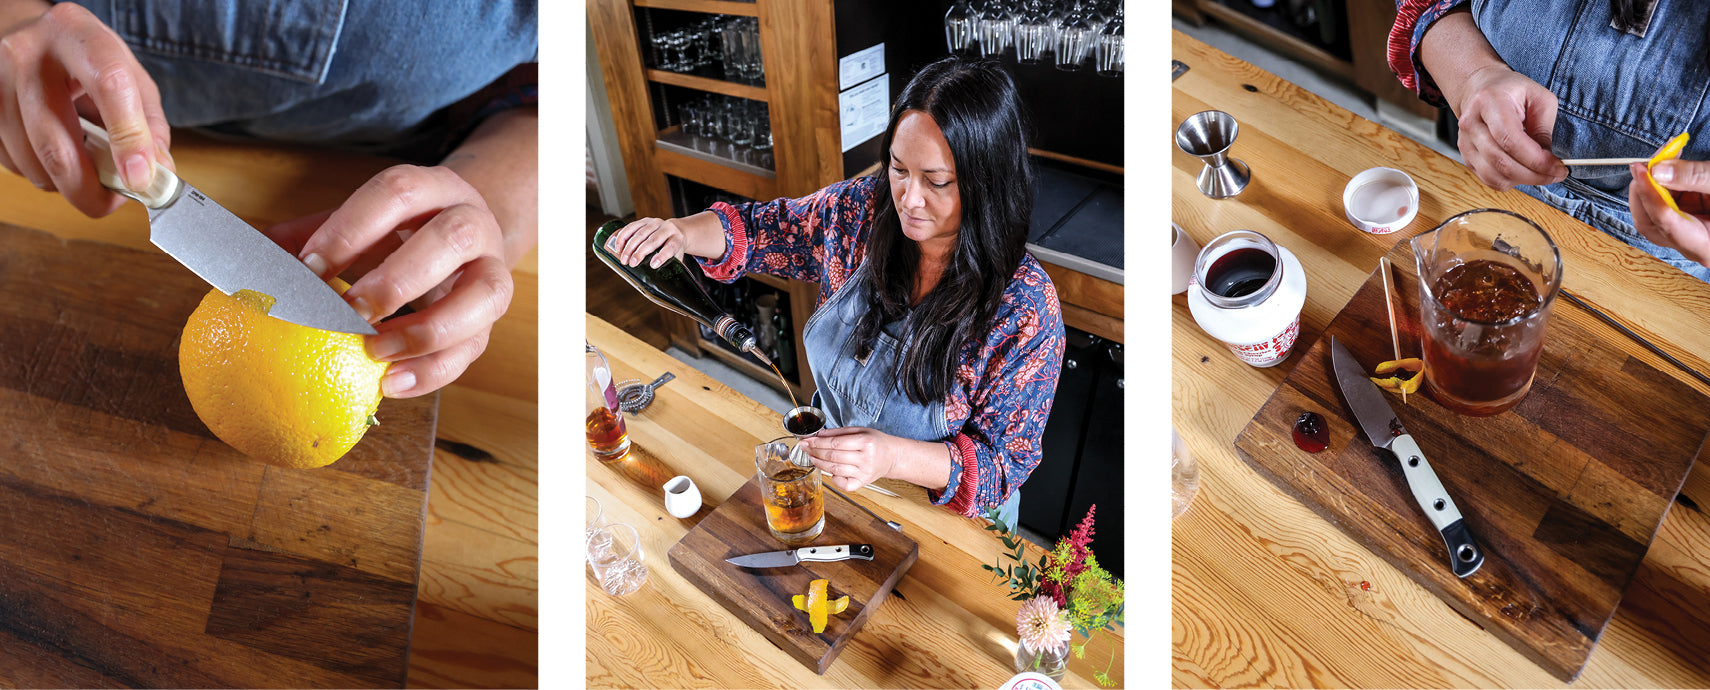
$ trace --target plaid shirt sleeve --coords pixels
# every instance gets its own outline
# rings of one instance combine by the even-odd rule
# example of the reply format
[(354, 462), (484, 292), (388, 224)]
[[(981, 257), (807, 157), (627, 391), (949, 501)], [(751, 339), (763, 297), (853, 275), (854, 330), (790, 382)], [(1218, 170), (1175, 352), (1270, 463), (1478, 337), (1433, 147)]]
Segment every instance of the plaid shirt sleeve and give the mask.
[(1390, 68), (1403, 85), (1417, 93), (1426, 103), (1439, 108), (1449, 107), (1439, 89), (1419, 60), (1419, 46), (1426, 32), (1438, 19), (1452, 11), (1468, 4), (1469, 0), (1398, 0), (1396, 20), (1388, 36), (1387, 55)]
[(950, 428), (959, 430), (945, 446), (952, 459), (946, 491), (928, 491), (934, 503), (968, 517), (978, 517), (984, 509), (1001, 505), (1042, 460), (1041, 439), (1055, 394), (1066, 342), (1060, 304), (1050, 279), (1032, 257), (1027, 257), (1006, 290), (991, 333), (966, 351), (956, 374), (957, 384), (945, 406)]

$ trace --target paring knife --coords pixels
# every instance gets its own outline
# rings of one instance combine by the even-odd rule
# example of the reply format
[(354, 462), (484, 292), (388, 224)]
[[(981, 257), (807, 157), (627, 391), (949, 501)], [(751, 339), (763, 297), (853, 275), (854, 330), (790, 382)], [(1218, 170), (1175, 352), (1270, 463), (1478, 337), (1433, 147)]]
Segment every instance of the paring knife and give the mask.
[(370, 335), (377, 333), (335, 290), (289, 252), (160, 165), (154, 165), (154, 180), (148, 190), (129, 190), (116, 168), (107, 131), (85, 119), (79, 118), (102, 185), (143, 204), (148, 210), (151, 241), (214, 287), (229, 295), (245, 289), (265, 294), (275, 299), (269, 315), (289, 322), (323, 330)]
[(873, 546), (866, 544), (822, 546), (807, 547), (791, 550), (767, 552), (727, 558), (727, 562), (744, 568), (771, 568), (792, 566), (804, 561), (831, 562), (852, 559), (873, 560), (874, 556)]
[(1452, 571), (1460, 578), (1468, 577), (1482, 566), (1484, 554), (1473, 538), (1455, 504), (1442, 485), (1418, 445), (1401, 423), (1377, 386), (1342, 344), (1332, 337), (1332, 359), (1336, 378), (1347, 404), (1372, 445), (1390, 451), (1399, 461), (1410, 490), (1420, 507), (1445, 542)]

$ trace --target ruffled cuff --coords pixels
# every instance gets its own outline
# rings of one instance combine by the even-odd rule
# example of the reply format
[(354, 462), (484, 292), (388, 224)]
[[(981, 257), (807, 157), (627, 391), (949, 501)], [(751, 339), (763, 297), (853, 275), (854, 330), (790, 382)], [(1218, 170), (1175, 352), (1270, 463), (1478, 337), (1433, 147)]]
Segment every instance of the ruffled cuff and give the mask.
[(979, 517), (979, 502), (977, 498), (979, 483), (978, 461), (973, 440), (963, 434), (958, 434), (954, 439), (946, 444), (951, 454), (960, 462), (952, 462), (946, 490), (937, 494), (929, 490), (928, 494), (935, 505), (943, 505), (949, 510), (970, 518)]
[(733, 206), (724, 202), (715, 202), (709, 210), (717, 214), (724, 229), (725, 250), (722, 258), (716, 262), (697, 257), (697, 261), (707, 276), (722, 282), (731, 282), (745, 273), (745, 268), (748, 262), (750, 243), (747, 229), (738, 210)]
[(1468, 4), (1468, 0), (1407, 0), (1398, 8), (1396, 21), (1388, 37), (1387, 58), (1390, 67), (1402, 84), (1412, 90), (1427, 104), (1440, 108), (1449, 107), (1433, 79), (1420, 60), (1420, 45), (1425, 34), (1438, 19)]

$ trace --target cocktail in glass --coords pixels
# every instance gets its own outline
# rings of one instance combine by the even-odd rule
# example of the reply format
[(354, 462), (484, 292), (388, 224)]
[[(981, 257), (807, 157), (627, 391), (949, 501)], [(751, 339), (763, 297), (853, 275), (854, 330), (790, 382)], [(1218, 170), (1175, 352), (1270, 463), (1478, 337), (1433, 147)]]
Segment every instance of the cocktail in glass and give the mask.
[(1535, 223), (1515, 213), (1497, 209), (1475, 209), (1452, 217), (1433, 230), (1416, 236), (1411, 241), (1419, 272), (1419, 288), (1427, 392), (1441, 405), (1463, 415), (1492, 416), (1517, 406), (1529, 391), (1543, 347), (1545, 333), (1552, 306), (1561, 286), (1562, 264), (1559, 250), (1546, 232)]

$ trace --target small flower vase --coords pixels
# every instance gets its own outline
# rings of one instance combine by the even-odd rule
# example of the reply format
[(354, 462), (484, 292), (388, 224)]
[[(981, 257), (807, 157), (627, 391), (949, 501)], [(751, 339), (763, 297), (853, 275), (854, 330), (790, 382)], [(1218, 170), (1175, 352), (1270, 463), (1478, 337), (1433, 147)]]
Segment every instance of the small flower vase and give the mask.
[(1040, 650), (1033, 650), (1024, 642), (1020, 642), (1017, 647), (1015, 662), (1015, 671), (1020, 672), (1033, 671), (1047, 676), (1056, 681), (1061, 681), (1066, 674), (1069, 645), (1065, 643)]

